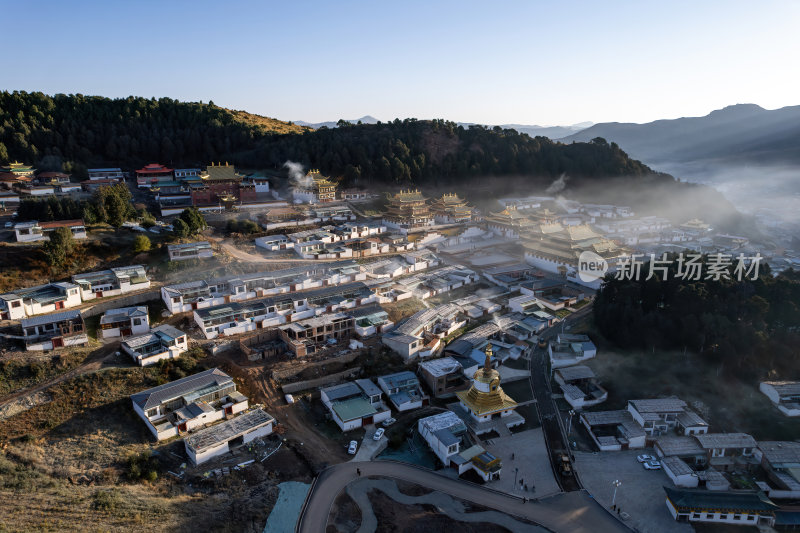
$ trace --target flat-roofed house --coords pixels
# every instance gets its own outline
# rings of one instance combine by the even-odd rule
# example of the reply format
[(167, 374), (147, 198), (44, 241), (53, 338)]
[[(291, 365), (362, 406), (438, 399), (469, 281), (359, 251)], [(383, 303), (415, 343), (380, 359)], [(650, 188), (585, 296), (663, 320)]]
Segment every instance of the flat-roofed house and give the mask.
[(170, 313), (186, 312), (223, 304), (229, 301), (241, 301), (310, 289), (341, 285), (366, 279), (366, 275), (360, 272), (359, 265), (351, 260), (326, 263), (302, 265), (279, 270), (218, 277), (165, 286), (161, 290), (162, 299)]
[(94, 181), (100, 180), (104, 181), (109, 180), (113, 182), (121, 182), (125, 180), (121, 168), (92, 168), (94, 169), (87, 169), (89, 180)]
[(339, 312), (309, 318), (290, 323), (279, 327), (280, 337), (297, 357), (301, 357), (318, 352), (330, 344), (337, 344), (341, 341), (349, 340), (353, 336), (354, 330), (354, 318), (347, 313)]
[(378, 297), (371, 289), (361, 282), (353, 282), (340, 285), (323, 287), (317, 289), (274, 296), (250, 301), (234, 302), (202, 308), (198, 307), (193, 313), (195, 321), (208, 340), (221, 335), (232, 335), (254, 330), (260, 327), (271, 327), (339, 311), (348, 310), (358, 306), (376, 302)]
[(355, 381), (327, 387), (320, 389), (320, 397), (322, 402), (328, 409), (334, 422), (345, 432), (371, 424), (375, 424), (389, 418), (392, 413), (383, 403), (381, 398), (382, 394), (381, 389), (369, 379), (361, 379)]
[(689, 408), (684, 401), (674, 397), (669, 398), (630, 400), (627, 407), (632, 416), (644, 429), (648, 436), (657, 436), (666, 434), (670, 431), (675, 430), (685, 435), (701, 434), (708, 432), (708, 425), (702, 418)]
[(718, 470), (726, 471), (750, 469), (758, 465), (759, 461), (754, 454), (757, 444), (754, 438), (750, 435), (742, 433), (707, 433), (694, 436), (706, 452), (708, 464)]
[(722, 492), (705, 490), (675, 489), (664, 487), (666, 495), (666, 505), (672, 517), (679, 522), (703, 522), (758, 526), (770, 526), (775, 525), (777, 505), (760, 492)]
[(601, 451), (616, 451), (628, 449), (643, 448), (646, 442), (646, 433), (634, 419), (630, 412), (625, 410), (584, 412), (579, 415), (581, 421), (588, 431), (590, 436)]
[(452, 395), (457, 391), (462, 390), (468, 387), (468, 382), (465, 378), (462, 365), (452, 357), (443, 357), (441, 358), (427, 360), (420, 362), (418, 369), (418, 373), (421, 379), (436, 398)]
[(13, 292), (5, 293), (0, 295), (0, 317), (9, 320), (14, 320), (79, 306), (81, 302), (78, 285), (66, 282), (57, 282), (31, 287), (18, 289)]
[(698, 486), (699, 480), (697, 473), (683, 460), (675, 455), (663, 458), (660, 462), (664, 471), (677, 487), (690, 488), (694, 488)]
[(197, 242), (171, 245), (167, 246), (170, 261), (179, 261), (183, 260), (209, 258), (213, 256), (213, 251), (209, 242), (207, 241), (201, 241)]
[(389, 330), (395, 325), (390, 319), (389, 321), (388, 313), (378, 305), (373, 305), (357, 309), (353, 309), (349, 314), (355, 319), (354, 327), (354, 331), (361, 339), (379, 333), (383, 333)]
[(382, 343), (398, 353), (407, 361), (420, 357), (429, 357), (439, 351), (441, 339), (465, 324), (464, 320), (459, 318), (460, 308), (452, 304), (445, 304), (436, 307), (422, 310), (414, 314), (382, 337)]
[(596, 347), (587, 335), (563, 334), (557, 334), (555, 342), (551, 342), (548, 346), (548, 351), (553, 368), (559, 368), (567, 366), (574, 365), (596, 356), (597, 352)]
[(481, 446), (473, 443), (466, 425), (460, 417), (451, 411), (441, 413), (420, 419), (417, 424), (418, 431), (433, 452), (445, 467), (455, 469), (459, 475), (473, 469), (485, 482), (500, 478), (502, 466), (500, 459), (490, 454)]
[(21, 327), (25, 344), (27, 350), (36, 351), (46, 351), (65, 347), (89, 344), (84, 322), (80, 312), (76, 310), (67, 311), (29, 318), (22, 318)]
[(74, 220), (67, 220), (44, 222), (32, 221), (16, 223), (14, 227), (15, 234), (17, 242), (34, 242), (44, 240), (49, 240), (49, 234), (59, 228), (66, 227), (70, 230), (74, 239), (83, 239), (87, 238), (86, 230), (83, 219), (78, 219)]
[(177, 358), (188, 349), (188, 343), (187, 334), (167, 324), (156, 327), (144, 334), (131, 337), (121, 342), (121, 349), (131, 356), (138, 365), (143, 366), (154, 364), (161, 360)]
[(707, 462), (707, 452), (693, 436), (677, 435), (665, 435), (657, 437), (654, 446), (655, 451), (658, 456), (662, 458), (671, 457), (677, 457), (694, 466), (704, 466)]
[(554, 378), (561, 388), (565, 399), (573, 408), (578, 410), (604, 402), (608, 396), (608, 392), (600, 386), (593, 371), (588, 366), (581, 365), (559, 368), (554, 371)]
[(428, 397), (421, 391), (419, 379), (413, 372), (407, 371), (403, 371), (397, 373), (381, 376), (377, 380), (380, 387), (389, 399), (394, 408), (401, 412), (422, 407), (428, 404)]
[(791, 417), (800, 416), (800, 381), (766, 381), (759, 384), (759, 390), (770, 399), (775, 406), (785, 415)]
[(146, 334), (149, 330), (149, 319), (147, 306), (137, 306), (131, 307), (112, 309), (105, 312), (100, 320), (100, 329), (103, 338), (127, 337), (135, 335)]
[(225, 454), (234, 448), (248, 443), (258, 438), (269, 435), (273, 432), (275, 419), (261, 408), (255, 408), (236, 417), (198, 431), (184, 438), (185, 451), (193, 465), (201, 464), (217, 456)]
[(248, 408), (248, 399), (236, 390), (236, 385), (233, 379), (219, 368), (213, 368), (190, 376), (139, 392), (131, 396), (134, 410), (144, 421), (157, 440), (163, 440), (195, 429), (241, 412)]
[(81, 297), (83, 302), (98, 298), (119, 295), (149, 288), (151, 284), (144, 267), (140, 265), (123, 266), (101, 271), (77, 274), (72, 277), (72, 281), (80, 287)]

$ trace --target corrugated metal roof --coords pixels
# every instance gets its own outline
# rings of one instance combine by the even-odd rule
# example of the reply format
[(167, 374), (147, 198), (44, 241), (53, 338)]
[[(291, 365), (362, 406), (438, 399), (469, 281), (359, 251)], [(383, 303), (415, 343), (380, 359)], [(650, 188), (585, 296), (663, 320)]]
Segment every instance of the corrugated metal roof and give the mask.
[(213, 368), (172, 382), (139, 392), (131, 396), (133, 402), (140, 406), (144, 410), (158, 406), (167, 401), (184, 396), (195, 391), (214, 385), (218, 386), (233, 382), (233, 379), (223, 371), (217, 368)]
[(45, 315), (22, 319), (21, 324), (22, 328), (31, 327), (67, 320), (72, 320), (81, 316), (80, 310), (73, 310), (71, 311), (67, 311)]

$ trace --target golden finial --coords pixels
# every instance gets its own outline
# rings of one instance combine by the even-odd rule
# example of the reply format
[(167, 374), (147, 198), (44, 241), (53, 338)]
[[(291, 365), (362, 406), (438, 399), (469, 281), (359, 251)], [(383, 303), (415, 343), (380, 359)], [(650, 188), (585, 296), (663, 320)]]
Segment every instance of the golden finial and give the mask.
[(492, 351), (492, 347), (491, 343), (488, 343), (484, 351), (486, 356), (484, 366), (484, 372), (487, 373), (491, 372), (492, 368), (491, 363)]

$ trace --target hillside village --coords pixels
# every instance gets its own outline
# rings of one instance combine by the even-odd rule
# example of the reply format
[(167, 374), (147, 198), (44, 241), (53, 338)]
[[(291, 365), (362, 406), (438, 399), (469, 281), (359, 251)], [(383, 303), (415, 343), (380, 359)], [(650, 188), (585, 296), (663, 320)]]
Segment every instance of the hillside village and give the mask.
[[(93, 168), (80, 183), (62, 172), (40, 172), (25, 163), (8, 162), (0, 169), (3, 251), (8, 258), (30, 255), (63, 238), (97, 248), (119, 246), (114, 258), (86, 271), (52, 270), (46, 280), (21, 272), (17, 284), (0, 295), (0, 365), (27, 365), (29, 376), (9, 378), (0, 398), (0, 444), (9, 462), (31, 440), (45, 450), (58, 446), (57, 427), (86, 412), (62, 413), (49, 429), (33, 422), (60, 401), (55, 390), (69, 383), (122, 373), (133, 378), (107, 397), (80, 397), (99, 411), (116, 401), (114, 412), (128, 432), (112, 437), (119, 446), (156, 460), (147, 481), (177, 494), (230, 489), (234, 478), (256, 485), (269, 479), (272, 506), (277, 482), (310, 482), (326, 468), (349, 461), (374, 463), (387, 458), (436, 470), (450, 478), (482, 485), (528, 504), (563, 494), (589, 493), (602, 516), (639, 531), (687, 531), (688, 523), (707, 522), (791, 528), (800, 522), (800, 444), (745, 428), (717, 426), (703, 402), (670, 394), (620, 398), (602, 372), (603, 342), (591, 325), (592, 301), (603, 280), (581, 277), (581, 254), (588, 251), (603, 259), (612, 275), (634, 254), (646, 257), (691, 250), (707, 254), (756, 255), (760, 251), (745, 237), (718, 232), (699, 216), (679, 223), (655, 216), (639, 216), (630, 206), (589, 204), (550, 195), (498, 198), (494, 209), (477, 208), (459, 191), (340, 189), (335, 178), (313, 169), (300, 176), (247, 172), (220, 160), (202, 168), (172, 168), (159, 163), (144, 163), (139, 169)], [(137, 211), (116, 228), (82, 219), (21, 220), (22, 205), (34, 201), (90, 202), (110, 186), (128, 189)], [(800, 386), (787, 375), (752, 388), (767, 418), (790, 421), (800, 414)], [(110, 485), (102, 473), (118, 466), (120, 458), (86, 462), (67, 459), (57, 475), (73, 484)], [(764, 256), (778, 270), (797, 265), (798, 257)], [(299, 518), (315, 496), (307, 485), (293, 516)], [(197, 216), (204, 223), (189, 235), (175, 230)], [(112, 434), (118, 429), (102, 421), (85, 431)], [(346, 531), (335, 516), (342, 506), (335, 505), (330, 524), (334, 531)], [(252, 520), (275, 520), (266, 504)], [(146, 237), (147, 249), (127, 250), (138, 237)], [(70, 366), (42, 371), (43, 364)]]

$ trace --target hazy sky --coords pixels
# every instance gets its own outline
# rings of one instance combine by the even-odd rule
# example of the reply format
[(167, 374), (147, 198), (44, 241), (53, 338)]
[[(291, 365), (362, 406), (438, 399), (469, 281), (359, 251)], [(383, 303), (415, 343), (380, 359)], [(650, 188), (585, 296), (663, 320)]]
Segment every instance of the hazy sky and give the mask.
[(123, 96), (167, 96), (183, 100), (212, 100), (219, 105), (289, 120), (323, 121), (372, 115), (384, 121), (397, 117), (438, 118), (478, 123), (567, 124), (585, 121), (644, 121), (682, 116), (698, 116), (733, 103), (755, 103), (769, 109), (800, 104), (800, 1), (641, 2), (445, 1), (362, 2), (148, 1), (114, 2), (0, 0), (3, 40), (0, 56), (0, 89)]

